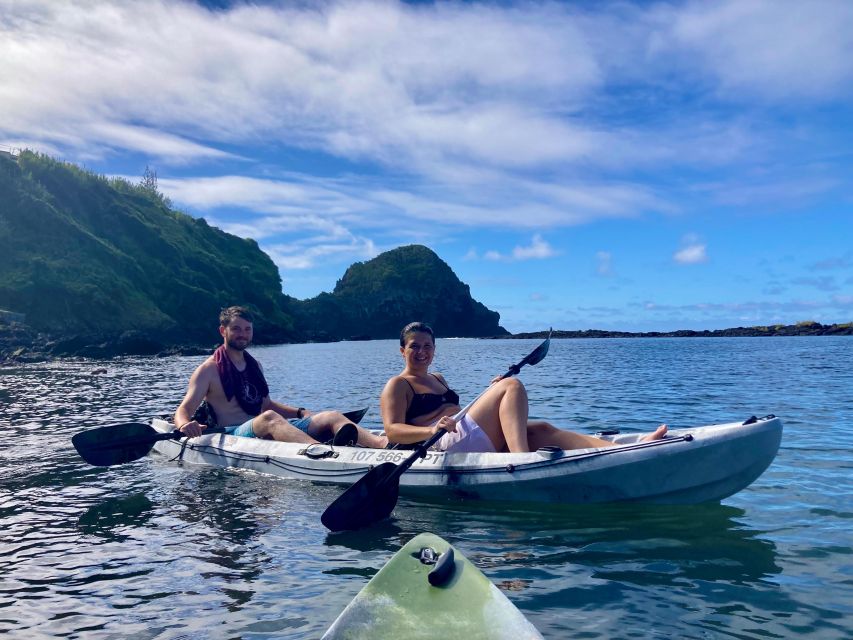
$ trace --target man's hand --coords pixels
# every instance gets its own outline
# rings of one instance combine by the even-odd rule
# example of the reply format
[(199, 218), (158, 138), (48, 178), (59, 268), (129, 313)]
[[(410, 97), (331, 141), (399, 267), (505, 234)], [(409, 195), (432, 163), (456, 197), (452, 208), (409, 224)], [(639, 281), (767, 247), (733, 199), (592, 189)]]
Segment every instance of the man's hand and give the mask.
[(202, 434), (203, 430), (206, 429), (207, 425), (203, 425), (194, 420), (190, 420), (192, 421), (187, 422), (179, 427), (178, 430), (182, 433), (191, 438), (196, 437)]

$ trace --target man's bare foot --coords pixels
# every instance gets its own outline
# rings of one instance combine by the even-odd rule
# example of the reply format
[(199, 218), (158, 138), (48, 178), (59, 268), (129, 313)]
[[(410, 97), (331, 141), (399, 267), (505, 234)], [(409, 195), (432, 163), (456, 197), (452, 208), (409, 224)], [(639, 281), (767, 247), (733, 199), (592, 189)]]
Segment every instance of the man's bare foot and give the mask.
[(668, 428), (666, 424), (662, 424), (652, 433), (641, 438), (640, 438), (639, 442), (645, 442), (659, 440), (664, 438), (667, 432)]

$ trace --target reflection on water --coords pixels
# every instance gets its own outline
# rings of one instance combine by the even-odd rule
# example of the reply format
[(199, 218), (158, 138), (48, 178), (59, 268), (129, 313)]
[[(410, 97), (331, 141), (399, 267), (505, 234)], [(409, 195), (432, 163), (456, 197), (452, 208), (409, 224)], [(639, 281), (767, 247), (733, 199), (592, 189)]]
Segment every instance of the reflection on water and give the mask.
[[(663, 420), (677, 426), (725, 421), (772, 412), (784, 417), (786, 431), (778, 458), (756, 485), (721, 504), (686, 507), (623, 505), (571, 507), (446, 501), (427, 504), (402, 497), (392, 519), (363, 531), (331, 534), (319, 524), (319, 515), (340, 494), (338, 488), (151, 459), (107, 469), (87, 467), (70, 446), (70, 437), (80, 430), (172, 412), (183, 394), (185, 379), (202, 358), (122, 359), (108, 363), (106, 375), (89, 375), (104, 364), (82, 361), (0, 368), (0, 576), (0, 632), (15, 637), (111, 638), (316, 638), (400, 546), (423, 530), (441, 534), (485, 572), (522, 609), (546, 637), (845, 638), (853, 626), (853, 552), (850, 538), (853, 393), (853, 356), (847, 338), (765, 340), (626, 340), (554, 341), (547, 359), (523, 373), (535, 414), (576, 429), (593, 431), (604, 426), (643, 431)], [(369, 405), (365, 425), (380, 426), (376, 399), (383, 381), (401, 367), (394, 341), (257, 348), (275, 396), (300, 406), (350, 408)], [(438, 341), (438, 365), (464, 400), (477, 394), (493, 375), (534, 348), (539, 341)]]
[(112, 541), (120, 542), (126, 540), (129, 536), (121, 533), (124, 528), (143, 527), (152, 516), (154, 511), (154, 505), (145, 494), (138, 493), (122, 498), (108, 498), (102, 502), (90, 507), (79, 517), (77, 525), (79, 530), (82, 534), (99, 536)]

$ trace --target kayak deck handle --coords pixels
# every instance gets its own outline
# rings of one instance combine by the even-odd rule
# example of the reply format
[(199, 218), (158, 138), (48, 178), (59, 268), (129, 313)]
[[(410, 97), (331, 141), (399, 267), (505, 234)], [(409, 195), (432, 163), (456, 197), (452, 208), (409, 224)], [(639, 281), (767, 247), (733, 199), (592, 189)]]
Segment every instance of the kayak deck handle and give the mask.
[(330, 457), (338, 458), (339, 454), (326, 445), (320, 444), (313, 444), (303, 449), (298, 451), (296, 455), (303, 455), (313, 460), (323, 459)]
[(547, 459), (553, 459), (564, 455), (564, 450), (560, 447), (552, 445), (546, 445), (536, 450), (536, 453), (543, 457)]
[(607, 436), (618, 435), (621, 433), (620, 429), (613, 428), (615, 429), (606, 429), (598, 431), (595, 434), (596, 437), (602, 437)]
[(454, 551), (452, 547), (448, 547), (446, 552), (439, 554), (431, 547), (422, 548), (417, 556), (422, 564), (431, 565), (435, 566), (429, 573), (427, 577), (430, 584), (437, 587), (445, 584), (452, 576), (455, 570), (455, 562)]

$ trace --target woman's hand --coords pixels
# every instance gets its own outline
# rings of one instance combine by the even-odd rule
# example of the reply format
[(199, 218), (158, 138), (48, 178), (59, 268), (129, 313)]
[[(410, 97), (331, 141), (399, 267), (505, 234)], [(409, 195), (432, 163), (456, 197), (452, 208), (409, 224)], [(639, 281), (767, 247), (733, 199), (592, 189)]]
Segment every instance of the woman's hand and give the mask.
[(490, 382), (490, 386), (502, 380), (503, 379), (503, 375), (501, 374), (502, 375), (498, 375), (491, 380)]
[(433, 425), (432, 432), (433, 434), (437, 433), (441, 428), (448, 432), (456, 432), (456, 422), (452, 416), (443, 416)]
[(203, 425), (194, 420), (192, 420), (178, 427), (179, 431), (188, 437), (192, 438), (194, 437), (198, 437), (206, 427), (206, 425)]

